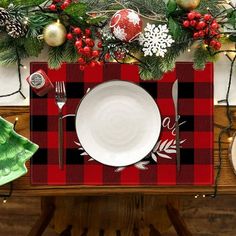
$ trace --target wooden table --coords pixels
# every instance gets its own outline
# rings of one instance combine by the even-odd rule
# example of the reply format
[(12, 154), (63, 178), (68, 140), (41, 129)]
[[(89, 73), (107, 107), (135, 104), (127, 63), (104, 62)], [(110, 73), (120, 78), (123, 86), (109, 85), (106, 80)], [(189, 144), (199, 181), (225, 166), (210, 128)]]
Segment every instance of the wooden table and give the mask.
[[(70, 195), (95, 195), (133, 193), (155, 194), (164, 195), (189, 195), (213, 193), (213, 186), (200, 187), (198, 186), (184, 186), (158, 187), (148, 186), (138, 187), (120, 186), (116, 187), (108, 186), (110, 187), (98, 186), (81, 186), (77, 185), (65, 186), (32, 186), (30, 183), (30, 169), (28, 174), (15, 181), (13, 185), (13, 195), (22, 196), (29, 196)], [(228, 137), (225, 136), (223, 146), (223, 159), (221, 175), (219, 182), (219, 193), (224, 194), (236, 194), (236, 177), (232, 170), (228, 156), (228, 150), (229, 142)], [(17, 116), (19, 119), (16, 129), (18, 133), (28, 138), (30, 137), (29, 126), (29, 107), (0, 107), (0, 115), (11, 122), (14, 122)], [(218, 165), (218, 135), (222, 127), (228, 123), (225, 114), (225, 107), (216, 106), (214, 116), (214, 161), (215, 173)], [(0, 194), (5, 193), (9, 186), (2, 186), (0, 189)], [(236, 106), (231, 108), (236, 112)], [(27, 167), (30, 168), (29, 163), (27, 163)]]

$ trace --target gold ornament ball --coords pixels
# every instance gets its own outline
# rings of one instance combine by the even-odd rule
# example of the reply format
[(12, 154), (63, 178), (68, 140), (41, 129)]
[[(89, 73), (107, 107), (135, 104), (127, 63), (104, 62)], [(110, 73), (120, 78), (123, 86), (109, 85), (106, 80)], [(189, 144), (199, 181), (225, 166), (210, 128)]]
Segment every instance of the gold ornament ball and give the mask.
[(59, 22), (54, 22), (56, 23), (52, 23), (45, 27), (44, 31), (43, 32), (43, 38), (46, 43), (50, 46), (55, 47), (62, 45), (65, 41), (66, 40), (66, 36), (67, 32), (65, 26)]
[(185, 10), (192, 10), (198, 7), (199, 5), (201, 0), (176, 0), (176, 2), (180, 8), (181, 8)]

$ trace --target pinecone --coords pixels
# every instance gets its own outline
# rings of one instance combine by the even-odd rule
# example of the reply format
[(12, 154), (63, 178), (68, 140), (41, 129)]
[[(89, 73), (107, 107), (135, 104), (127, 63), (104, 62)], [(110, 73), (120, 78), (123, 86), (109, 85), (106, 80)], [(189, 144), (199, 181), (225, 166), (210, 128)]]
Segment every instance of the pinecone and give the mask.
[(24, 25), (19, 21), (15, 19), (14, 20), (8, 21), (6, 25), (6, 31), (8, 34), (9, 35), (14, 38), (18, 38), (24, 36), (26, 32), (26, 29)]
[(3, 8), (0, 8), (0, 25), (1, 27), (5, 26), (8, 21), (10, 20), (10, 16), (8, 12)]

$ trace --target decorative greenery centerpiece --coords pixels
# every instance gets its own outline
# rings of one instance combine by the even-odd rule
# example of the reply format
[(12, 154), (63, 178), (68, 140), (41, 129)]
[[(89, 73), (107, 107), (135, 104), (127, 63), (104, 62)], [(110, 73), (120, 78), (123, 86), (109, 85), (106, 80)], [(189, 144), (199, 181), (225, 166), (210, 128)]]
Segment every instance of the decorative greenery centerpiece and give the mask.
[(206, 62), (215, 60), (217, 54), (226, 50), (220, 50), (223, 44), (229, 42), (236, 42), (235, 24), (236, 20), (235, 8), (230, 2), (221, 0), (131, 0), (40, 0), (1, 0), (0, 5), (0, 64), (6, 64), (19, 63), (20, 59), (32, 56), (38, 56), (44, 47), (48, 47), (49, 68), (59, 68), (62, 62), (78, 62), (82, 71), (88, 66), (93, 67), (107, 62), (114, 61), (121, 63), (139, 63), (141, 79), (160, 79), (163, 73), (170, 71), (174, 68), (176, 59), (181, 53), (193, 46), (194, 52), (194, 69), (203, 69)]

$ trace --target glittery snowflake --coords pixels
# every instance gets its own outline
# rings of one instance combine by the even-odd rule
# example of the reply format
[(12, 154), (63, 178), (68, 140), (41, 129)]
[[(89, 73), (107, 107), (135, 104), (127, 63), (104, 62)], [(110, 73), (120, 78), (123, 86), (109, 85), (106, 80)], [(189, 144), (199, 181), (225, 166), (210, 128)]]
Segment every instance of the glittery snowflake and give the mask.
[(127, 34), (126, 34), (124, 29), (122, 28), (119, 27), (121, 26), (116, 26), (118, 27), (114, 27), (113, 30), (114, 30), (113, 33), (117, 39), (120, 39), (121, 41), (126, 40), (126, 38)]
[(171, 46), (174, 41), (172, 38), (172, 36), (168, 34), (170, 32), (169, 31), (166, 24), (164, 25), (160, 25), (156, 26), (155, 24), (151, 24), (147, 23), (147, 25), (144, 29), (144, 34), (141, 34), (139, 38), (140, 45), (144, 46), (143, 47), (144, 56), (151, 56), (154, 54), (157, 56), (165, 57), (164, 56), (167, 51), (167, 48)]
[(129, 21), (133, 23), (135, 27), (136, 23), (138, 25), (140, 21), (140, 18), (138, 14), (132, 10), (131, 9), (128, 13), (127, 18), (128, 16)]

